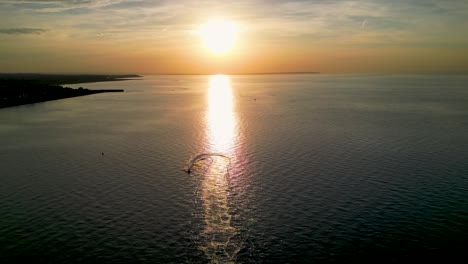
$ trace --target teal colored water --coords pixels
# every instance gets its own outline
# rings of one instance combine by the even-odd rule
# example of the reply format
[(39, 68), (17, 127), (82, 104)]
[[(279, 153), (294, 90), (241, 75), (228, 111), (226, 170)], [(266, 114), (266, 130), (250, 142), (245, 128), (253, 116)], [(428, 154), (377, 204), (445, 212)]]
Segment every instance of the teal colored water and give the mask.
[(463, 254), (468, 242), (468, 75), (337, 75), (299, 74), (290, 75), (210, 76), (146, 76), (141, 80), (75, 85), (93, 89), (126, 89), (125, 93), (101, 94), (0, 109), (0, 263), (24, 260), (47, 263), (228, 263), (407, 262), (425, 260), (450, 261)]

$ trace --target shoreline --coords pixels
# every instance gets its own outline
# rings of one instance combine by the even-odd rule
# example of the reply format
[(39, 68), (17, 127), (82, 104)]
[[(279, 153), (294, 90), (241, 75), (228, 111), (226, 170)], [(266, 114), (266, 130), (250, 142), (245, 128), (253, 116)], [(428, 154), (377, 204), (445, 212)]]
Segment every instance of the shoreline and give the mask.
[(65, 84), (73, 84), (99, 82), (116, 81), (123, 81), (143, 77), (138, 75), (59, 75), (37, 74), (0, 74), (0, 109), (10, 107), (22, 105), (69, 98), (94, 94), (112, 92), (125, 92), (121, 89), (92, 90), (81, 87), (74, 89), (73, 88), (61, 86)]

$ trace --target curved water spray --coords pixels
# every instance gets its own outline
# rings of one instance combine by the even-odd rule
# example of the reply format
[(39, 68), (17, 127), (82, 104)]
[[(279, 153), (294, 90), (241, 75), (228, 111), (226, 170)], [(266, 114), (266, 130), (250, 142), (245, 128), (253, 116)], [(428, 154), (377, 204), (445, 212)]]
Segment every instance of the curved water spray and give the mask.
[(195, 164), (200, 161), (208, 158), (212, 159), (212, 157), (220, 157), (225, 158), (229, 160), (229, 164), (227, 165), (230, 165), (230, 162), (231, 158), (223, 154), (219, 153), (202, 153), (189, 160), (188, 164), (186, 168), (186, 169), (183, 170), (189, 174), (190, 174), (194, 165)]

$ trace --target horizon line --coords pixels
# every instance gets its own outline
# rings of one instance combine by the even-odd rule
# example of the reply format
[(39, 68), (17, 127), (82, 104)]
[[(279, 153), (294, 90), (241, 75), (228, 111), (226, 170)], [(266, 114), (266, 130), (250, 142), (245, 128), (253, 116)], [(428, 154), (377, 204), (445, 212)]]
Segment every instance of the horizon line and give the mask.
[(101, 73), (93, 73), (65, 72), (0, 72), (0, 75), (63, 75), (72, 75), (81, 76), (85, 75), (92, 76), (106, 75), (110, 76), (129, 75), (137, 75), (141, 77), (145, 75), (185, 75), (187, 76), (192, 75), (196, 76), (203, 75), (280, 75), (295, 74), (299, 75), (304, 74), (319, 74), (342, 75), (374, 75), (397, 74), (407, 75), (416, 74), (455, 74), (453, 75), (462, 74), (468, 74), (468, 71), (450, 72), (353, 72), (337, 72), (325, 73), (313, 71), (299, 71), (285, 72), (281, 71), (279, 72), (264, 72), (242, 73), (224, 73), (220, 72), (216, 73)]
[(0, 72), (0, 75), (29, 75), (27, 74), (34, 75), (261, 75), (284, 74), (320, 74), (321, 72), (306, 71), (302, 71), (298, 72), (295, 71), (291, 72), (264, 72), (242, 73), (224, 73), (220, 72), (216, 73), (101, 73), (89, 73), (81, 72), (83, 73), (75, 72), (18, 72)]

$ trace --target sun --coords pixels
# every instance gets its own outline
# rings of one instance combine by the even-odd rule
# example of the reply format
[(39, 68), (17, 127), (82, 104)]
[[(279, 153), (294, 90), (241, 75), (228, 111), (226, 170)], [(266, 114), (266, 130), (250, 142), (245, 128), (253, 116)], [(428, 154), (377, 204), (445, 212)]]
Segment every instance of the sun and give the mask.
[(223, 54), (231, 50), (235, 43), (237, 31), (237, 26), (232, 22), (220, 20), (216, 21), (212, 21), (202, 25), (199, 30), (199, 34), (200, 34), (202, 38), (206, 48), (210, 51), (217, 54)]

